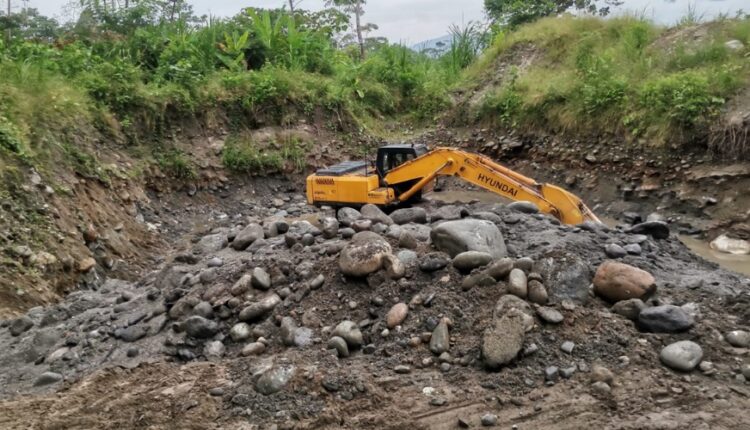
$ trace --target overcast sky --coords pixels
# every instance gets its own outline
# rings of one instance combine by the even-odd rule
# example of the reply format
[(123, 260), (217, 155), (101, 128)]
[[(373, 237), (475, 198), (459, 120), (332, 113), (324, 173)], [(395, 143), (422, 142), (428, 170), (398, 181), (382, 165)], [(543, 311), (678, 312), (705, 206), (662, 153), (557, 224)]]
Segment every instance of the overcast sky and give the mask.
[[(402, 42), (410, 44), (445, 35), (449, 26), (453, 24), (484, 19), (483, 0), (370, 0), (366, 6), (365, 21), (377, 24), (380, 29), (372, 35), (388, 37), (392, 42)], [(733, 14), (741, 8), (750, 13), (750, 0), (625, 0), (625, 5), (620, 8), (642, 12), (654, 20), (663, 24), (671, 24), (685, 14), (689, 4), (694, 4), (699, 12), (708, 18), (722, 12)], [(252, 6), (266, 8), (280, 7), (286, 1), (280, 0), (189, 0), (198, 14), (209, 14), (217, 16), (233, 16), (244, 7)], [(44, 14), (64, 18), (64, 6), (70, 0), (27, 0), (29, 7), (36, 7)], [(323, 8), (323, 0), (302, 0), (300, 7), (305, 9), (316, 10)], [(20, 10), (23, 0), (12, 0)]]

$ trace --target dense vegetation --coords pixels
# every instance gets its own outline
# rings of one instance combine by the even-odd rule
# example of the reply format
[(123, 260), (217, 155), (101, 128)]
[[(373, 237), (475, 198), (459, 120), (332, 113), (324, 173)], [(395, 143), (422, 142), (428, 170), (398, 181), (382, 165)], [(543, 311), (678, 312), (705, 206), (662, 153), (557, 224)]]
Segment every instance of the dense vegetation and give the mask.
[[(379, 39), (365, 40), (366, 56), (361, 60), (358, 46), (340, 42), (351, 29), (348, 15), (335, 8), (318, 12), (246, 9), (231, 19), (219, 20), (194, 17), (190, 10), (172, 11), (159, 7), (159, 2), (142, 1), (127, 9), (108, 10), (93, 6), (84, 10), (78, 22), (62, 27), (33, 13), (32, 25), (14, 27), (12, 40), (0, 44), (0, 149), (30, 162), (43, 158), (50, 148), (67, 148), (74, 158), (81, 158), (75, 151), (87, 123), (94, 125), (99, 133), (132, 144), (158, 141), (180, 123), (227, 124), (237, 132), (260, 125), (285, 125), (321, 112), (327, 127), (340, 131), (357, 130), (373, 118), (396, 117), (411, 121), (430, 120), (449, 105), (448, 88), (478, 53), (477, 43), (458, 40), (452, 51), (437, 59)], [(250, 169), (265, 160), (274, 165), (277, 153), (270, 157), (258, 157), (237, 161), (231, 156), (225, 158), (231, 168)], [(471, 26), (456, 32), (456, 38), (473, 38), (475, 29)], [(165, 160), (164, 152), (158, 156), (163, 166), (182, 166), (179, 160)], [(246, 145), (233, 155), (246, 154), (253, 145)], [(179, 175), (189, 174), (178, 168)]]
[(730, 98), (750, 84), (750, 22), (748, 18), (724, 19), (700, 25), (689, 17), (674, 29), (661, 28), (644, 19), (632, 16), (607, 19), (566, 17), (546, 18), (500, 36), (484, 58), (467, 72), (476, 85), (482, 85), (492, 64), (499, 59), (519, 66), (522, 57), (535, 59), (528, 65), (511, 68), (500, 84), (487, 93), (474, 113), (478, 119), (503, 126), (552, 132), (585, 133), (610, 133), (637, 138), (643, 137), (655, 143), (687, 143), (704, 138)]
[[(677, 28), (667, 30), (639, 17), (602, 18), (565, 16), (536, 19), (567, 5), (570, 1), (538, 2), (548, 8), (533, 16), (514, 16), (525, 11), (517, 2), (491, 2), (498, 17), (490, 32), (475, 24), (453, 29), (453, 45), (441, 55), (426, 55), (381, 39), (359, 37), (350, 15), (352, 2), (328, 2), (350, 6), (315, 12), (245, 9), (230, 19), (197, 18), (186, 3), (140, 0), (125, 8), (106, 10), (99, 1), (88, 1), (77, 22), (62, 25), (31, 10), (0, 20), (0, 24), (11, 28), (12, 39), (0, 41), (0, 168), (9, 160), (38, 166), (61, 158), (72, 163), (81, 174), (103, 177), (90, 150), (104, 140), (144, 149), (160, 167), (178, 177), (192, 177), (190, 159), (176, 149), (162, 146), (182, 127), (228, 127), (232, 134), (222, 158), (229, 168), (246, 171), (277, 167), (284, 162), (300, 165), (309, 142), (279, 141), (273, 152), (263, 152), (245, 131), (265, 125), (293, 126), (301, 119), (311, 119), (335, 132), (353, 133), (392, 119), (426, 125), (454, 107), (454, 89), (475, 88), (485, 95), (462, 119), (534, 131), (580, 133), (611, 133), (661, 142), (688, 142), (704, 137), (728, 100), (750, 82), (750, 19), (724, 19), (699, 27), (691, 15)], [(524, 64), (497, 77), (497, 63)], [(738, 40), (744, 47), (727, 47), (727, 40)], [(516, 27), (516, 20), (535, 22)], [(489, 40), (495, 40), (477, 60)], [(501, 82), (488, 90), (486, 82)], [(520, 61), (531, 53), (534, 61)], [(592, 1), (574, 4), (591, 7)]]

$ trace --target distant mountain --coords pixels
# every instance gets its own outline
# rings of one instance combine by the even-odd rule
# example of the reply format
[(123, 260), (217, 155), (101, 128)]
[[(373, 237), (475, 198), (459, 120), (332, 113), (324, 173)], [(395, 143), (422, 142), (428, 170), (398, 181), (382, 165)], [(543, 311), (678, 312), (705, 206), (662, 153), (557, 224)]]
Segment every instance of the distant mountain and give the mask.
[(418, 52), (424, 52), (431, 55), (438, 55), (443, 53), (449, 49), (451, 45), (452, 41), (452, 35), (446, 35), (440, 37), (424, 41), (411, 46), (411, 49)]

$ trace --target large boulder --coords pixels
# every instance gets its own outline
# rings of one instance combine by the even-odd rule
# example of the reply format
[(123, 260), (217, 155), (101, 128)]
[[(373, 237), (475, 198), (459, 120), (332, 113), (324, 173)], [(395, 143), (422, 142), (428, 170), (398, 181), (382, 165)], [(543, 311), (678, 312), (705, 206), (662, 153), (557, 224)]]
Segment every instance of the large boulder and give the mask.
[(281, 303), (281, 299), (279, 295), (273, 293), (246, 307), (239, 313), (239, 320), (247, 322), (256, 320), (264, 316), (273, 310), (277, 305)]
[(372, 232), (361, 232), (354, 235), (350, 243), (341, 251), (339, 259), (339, 267), (344, 275), (355, 277), (364, 277), (379, 270), (383, 267), (386, 256), (391, 255), (392, 250), (387, 241), (377, 234)]
[(493, 259), (489, 253), (476, 251), (467, 251), (454, 256), (452, 263), (455, 268), (462, 271), (469, 272), (475, 268), (488, 265)]
[(346, 320), (338, 324), (335, 328), (332, 333), (333, 336), (337, 336), (345, 340), (349, 348), (358, 348), (364, 343), (363, 335), (358, 326), (354, 321)]
[(409, 234), (414, 237), (417, 241), (422, 242), (428, 243), (430, 241), (430, 237), (432, 229), (427, 225), (410, 223), (400, 226), (401, 231)]
[(490, 369), (497, 369), (509, 363), (517, 356), (523, 345), (525, 333), (524, 320), (524, 314), (517, 309), (512, 309), (500, 318), (493, 320), (492, 326), (485, 331), (483, 335), (481, 351), (483, 361), (486, 367)]
[(295, 366), (274, 366), (261, 374), (256, 381), (255, 386), (256, 391), (264, 395), (270, 395), (282, 390), (295, 374)]
[(513, 210), (523, 213), (530, 214), (536, 214), (540, 212), (539, 207), (532, 202), (526, 201), (517, 201), (509, 204), (506, 208)]
[(440, 220), (450, 221), (448, 220), (457, 220), (462, 218), (464, 214), (468, 214), (468, 211), (464, 207), (453, 205), (447, 205), (440, 207), (430, 213), (430, 218), (433, 223)]
[(239, 232), (235, 238), (232, 243), (232, 248), (239, 251), (247, 249), (252, 243), (259, 239), (264, 239), (264, 231), (262, 226), (256, 223), (252, 223)]
[(672, 305), (663, 305), (644, 309), (638, 314), (638, 326), (641, 330), (657, 333), (676, 333), (685, 331), (691, 328), (694, 324), (694, 318), (686, 312), (680, 307)]
[(750, 254), (750, 241), (731, 238), (725, 235), (720, 235), (709, 244), (711, 248), (720, 252), (739, 255), (746, 255)]
[(546, 286), (550, 301), (554, 303), (558, 303), (564, 300), (570, 300), (577, 303), (586, 303), (589, 299), (589, 286), (591, 281), (592, 271), (588, 263), (575, 254), (567, 254), (557, 255), (539, 260), (535, 266), (535, 270), (539, 272), (543, 278), (543, 284)]
[(381, 223), (386, 225), (390, 225), (394, 224), (394, 221), (378, 207), (372, 204), (367, 204), (362, 207), (360, 212), (362, 217), (371, 221), (374, 223)]
[(624, 300), (636, 298), (644, 300), (653, 294), (656, 290), (656, 285), (654, 277), (648, 272), (626, 264), (613, 261), (605, 261), (598, 268), (593, 281), (595, 293), (606, 300), (613, 303)]
[(195, 315), (197, 316), (192, 316), (183, 322), (183, 328), (188, 335), (195, 338), (211, 338), (218, 332), (219, 328), (216, 323), (203, 317)]
[(427, 214), (424, 208), (418, 207), (408, 208), (400, 209), (396, 210), (390, 214), (391, 219), (397, 224), (401, 225), (411, 223), (426, 223), (427, 219)]
[(355, 209), (347, 207), (342, 207), (344, 208), (339, 209), (337, 216), (338, 220), (343, 226), (348, 227), (355, 221), (362, 218), (362, 214)]
[(321, 230), (310, 222), (306, 220), (296, 220), (289, 225), (288, 233), (295, 235), (303, 236), (308, 235), (317, 236), (323, 233)]
[(675, 370), (686, 372), (693, 370), (701, 361), (703, 356), (702, 348), (694, 342), (685, 340), (673, 343), (663, 348), (660, 354), (660, 360), (667, 366)]
[(630, 228), (625, 232), (632, 234), (638, 234), (649, 235), (656, 239), (667, 239), (670, 233), (669, 228), (666, 222), (660, 221), (648, 221), (643, 223), (637, 224)]
[(30, 329), (34, 326), (34, 322), (27, 316), (22, 316), (12, 321), (10, 325), (10, 331), (11, 335), (15, 337), (20, 335)]
[(215, 253), (227, 246), (228, 242), (227, 235), (224, 233), (215, 233), (217, 234), (212, 234), (202, 237), (198, 243), (194, 246), (194, 251), (199, 254), (208, 254)]
[(321, 228), (323, 237), (327, 239), (335, 238), (338, 234), (339, 230), (339, 222), (336, 218), (330, 217), (322, 217), (320, 220)]
[(439, 249), (446, 252), (453, 257), (463, 252), (470, 251), (476, 251), (488, 253), (495, 259), (503, 258), (508, 254), (502, 234), (494, 223), (484, 220), (468, 219), (443, 222), (432, 229), (431, 238), (434, 245)]

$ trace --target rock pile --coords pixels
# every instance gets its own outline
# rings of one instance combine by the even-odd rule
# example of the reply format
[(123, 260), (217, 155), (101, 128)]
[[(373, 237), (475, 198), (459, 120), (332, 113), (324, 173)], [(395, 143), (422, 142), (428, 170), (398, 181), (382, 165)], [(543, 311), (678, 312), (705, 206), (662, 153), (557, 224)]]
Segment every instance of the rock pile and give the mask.
[[(455, 383), (475, 379), (488, 386), (498, 386), (498, 369), (529, 389), (583, 378), (594, 396), (608, 396), (619, 389), (615, 375), (633, 360), (678, 371), (746, 378), (747, 369), (707, 348), (708, 331), (721, 327), (726, 348), (747, 349), (750, 343), (747, 327), (738, 327), (725, 320), (704, 324), (707, 310), (688, 300), (676, 286), (682, 283), (680, 268), (695, 276), (694, 263), (658, 222), (619, 230), (593, 225), (565, 226), (525, 205), (476, 204), (415, 207), (386, 213), (371, 204), (360, 208), (323, 209), (307, 220), (287, 218), (281, 208), (260, 209), (235, 225), (217, 227), (136, 283), (110, 279), (99, 290), (74, 292), (62, 303), (7, 321), (0, 330), (3, 395), (60, 386), (108, 362), (131, 368), (155, 360), (185, 362), (250, 357), (254, 367), (237, 370), (234, 383), (223, 388), (229, 405), (252, 403), (260, 408), (272, 408), (274, 393), (285, 392), (284, 402), (305, 398), (316, 405), (323, 394), (345, 401), (367, 396), (367, 384), (363, 384), (356, 366), (373, 365), (379, 378), (388, 371), (407, 379), (432, 369)], [(710, 274), (717, 284), (739, 282), (730, 273)], [(480, 420), (485, 425), (494, 425), (498, 417), (490, 414)], [(429, 404), (437, 408), (447, 402), (433, 395)], [(704, 347), (712, 363), (703, 365)]]

